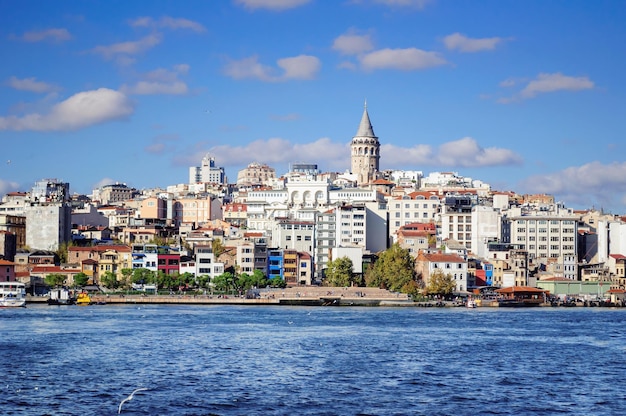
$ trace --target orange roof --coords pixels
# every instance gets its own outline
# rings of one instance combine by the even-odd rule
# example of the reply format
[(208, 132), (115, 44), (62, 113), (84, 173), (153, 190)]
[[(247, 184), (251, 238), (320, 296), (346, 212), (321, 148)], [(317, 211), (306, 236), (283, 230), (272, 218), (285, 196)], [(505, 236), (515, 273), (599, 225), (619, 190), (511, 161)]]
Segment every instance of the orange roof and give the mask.
[(376, 185), (393, 185), (394, 183), (390, 181), (383, 179), (378, 179), (372, 182), (371, 183), (371, 184)]
[(0, 265), (4, 265), (8, 266), (15, 265), (15, 263), (13, 262), (7, 261), (9, 260), (0, 259)]

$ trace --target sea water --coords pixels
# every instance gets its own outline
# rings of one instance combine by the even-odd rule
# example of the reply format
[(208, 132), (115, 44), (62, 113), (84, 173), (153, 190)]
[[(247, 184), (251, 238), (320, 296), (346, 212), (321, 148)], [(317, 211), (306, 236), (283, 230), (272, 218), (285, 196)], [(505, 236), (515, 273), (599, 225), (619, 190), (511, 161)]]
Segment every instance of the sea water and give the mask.
[(544, 415), (561, 414), (584, 415), (626, 415), (626, 309), (591, 308), (471, 309), (460, 308), (228, 306), (145, 305), (29, 306), (25, 308), (0, 310), (0, 415), (268, 415)]

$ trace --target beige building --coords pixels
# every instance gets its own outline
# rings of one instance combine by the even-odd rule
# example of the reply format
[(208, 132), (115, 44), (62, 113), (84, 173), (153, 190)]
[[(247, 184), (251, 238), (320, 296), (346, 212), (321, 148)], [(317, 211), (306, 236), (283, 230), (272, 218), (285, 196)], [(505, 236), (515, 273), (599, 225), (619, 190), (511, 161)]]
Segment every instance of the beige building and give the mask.
[(237, 181), (237, 186), (250, 187), (256, 187), (265, 185), (269, 186), (276, 178), (275, 169), (265, 164), (261, 164), (254, 162), (238, 172)]

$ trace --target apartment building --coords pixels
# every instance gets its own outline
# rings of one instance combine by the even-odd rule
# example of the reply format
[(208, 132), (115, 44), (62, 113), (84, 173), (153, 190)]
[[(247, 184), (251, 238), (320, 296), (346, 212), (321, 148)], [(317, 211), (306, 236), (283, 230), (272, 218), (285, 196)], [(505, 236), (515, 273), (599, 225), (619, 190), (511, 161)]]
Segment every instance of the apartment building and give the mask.
[(505, 225), (510, 229), (510, 243), (528, 251), (529, 260), (533, 262), (541, 262), (545, 264), (549, 258), (577, 256), (577, 229), (578, 217), (567, 210), (562, 210), (553, 205), (554, 210), (512, 210), (505, 220)]
[(389, 219), (389, 234), (392, 239), (392, 243), (397, 242), (397, 231), (403, 226), (414, 223), (423, 223), (436, 222), (440, 211), (441, 203), (438, 193), (434, 191), (427, 191), (423, 192), (415, 192), (391, 199), (388, 203)]

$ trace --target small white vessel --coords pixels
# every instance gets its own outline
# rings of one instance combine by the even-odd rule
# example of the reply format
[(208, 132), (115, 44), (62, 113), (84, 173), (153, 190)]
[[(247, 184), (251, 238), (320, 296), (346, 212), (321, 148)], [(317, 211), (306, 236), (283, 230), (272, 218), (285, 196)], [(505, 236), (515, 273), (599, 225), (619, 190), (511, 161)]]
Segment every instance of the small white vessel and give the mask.
[(469, 308), (476, 308), (477, 306), (476, 301), (474, 299), (470, 298), (469, 297), (466, 303), (466, 307)]
[(26, 303), (26, 299), (25, 284), (20, 282), (11, 281), (7, 282), (0, 282), (0, 307), (23, 307)]

